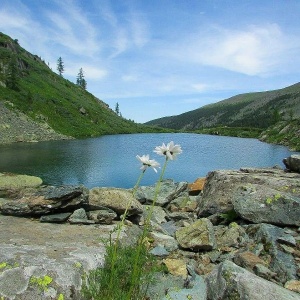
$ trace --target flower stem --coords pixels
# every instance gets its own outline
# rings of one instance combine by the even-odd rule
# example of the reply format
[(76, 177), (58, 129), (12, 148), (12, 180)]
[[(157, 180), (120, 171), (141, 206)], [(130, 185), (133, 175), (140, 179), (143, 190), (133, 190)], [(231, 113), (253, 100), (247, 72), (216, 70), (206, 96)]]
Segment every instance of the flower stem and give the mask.
[(131, 284), (129, 292), (126, 299), (130, 300), (135, 288), (138, 283), (138, 279), (139, 279), (141, 274), (138, 274), (138, 263), (141, 252), (144, 242), (145, 238), (149, 232), (150, 223), (154, 208), (155, 205), (157, 201), (158, 195), (160, 191), (163, 178), (166, 168), (168, 160), (167, 156), (164, 164), (158, 181), (155, 187), (154, 198), (149, 212), (147, 216), (141, 237), (140, 236), (138, 247), (137, 247), (133, 269), (131, 277)]
[[(109, 291), (111, 290), (114, 278), (116, 258), (117, 258), (117, 250), (119, 242), (121, 232), (125, 222), (125, 219), (127, 215), (130, 205), (131, 207), (131, 202), (130, 200), (127, 204), (125, 211), (122, 216), (121, 222), (118, 225), (117, 230), (117, 234), (114, 246), (111, 263), (111, 274), (109, 286)], [(133, 195), (135, 198), (135, 194), (138, 187), (144, 175), (145, 171), (144, 169), (143, 171), (140, 175), (133, 189)]]

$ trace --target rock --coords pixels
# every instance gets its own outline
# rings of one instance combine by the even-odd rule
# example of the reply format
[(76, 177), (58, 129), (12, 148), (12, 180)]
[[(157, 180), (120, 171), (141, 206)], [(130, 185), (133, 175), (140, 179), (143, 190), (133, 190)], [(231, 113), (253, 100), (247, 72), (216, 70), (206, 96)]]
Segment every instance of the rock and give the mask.
[(141, 204), (134, 198), (130, 190), (114, 188), (94, 188), (90, 190), (89, 197), (89, 210), (96, 210), (101, 209), (105, 207), (109, 208), (116, 212), (119, 216), (120, 215), (124, 214), (125, 210), (128, 209), (127, 214), (129, 216), (140, 214), (143, 212), (143, 208)]
[(169, 299), (176, 300), (183, 300), (187, 299), (196, 300), (206, 300), (207, 298), (206, 292), (206, 288), (204, 280), (201, 276), (196, 275), (192, 282), (191, 283), (192, 286), (188, 288), (180, 289), (178, 287), (172, 288), (168, 290), (168, 294), (164, 297), (163, 296), (162, 300), (171, 300)]
[(161, 227), (169, 234), (167, 235), (174, 236), (175, 236), (175, 233), (178, 228), (175, 223), (174, 221), (168, 221), (168, 222), (161, 224)]
[(167, 217), (167, 213), (166, 212), (162, 207), (149, 205), (143, 205), (143, 214), (144, 220), (147, 220), (149, 217), (149, 213), (151, 213), (151, 217), (150, 220), (155, 223), (159, 224), (167, 222), (166, 217)]
[(166, 266), (170, 274), (177, 276), (182, 276), (180, 277), (186, 278), (188, 274), (187, 269), (186, 263), (184, 260), (180, 259), (175, 259), (167, 258), (163, 260), (163, 262)]
[(252, 185), (256, 185), (256, 188), (263, 191), (266, 188), (276, 190), (275, 196), (278, 193), (287, 195), (287, 197), (300, 197), (300, 176), (296, 173), (287, 173), (280, 169), (274, 168), (258, 169), (248, 168), (244, 168), (237, 171), (223, 170), (210, 172), (207, 177), (207, 180), (204, 188), (202, 197), (199, 199), (198, 208), (198, 217), (206, 217), (215, 214), (233, 211), (233, 202), (236, 196), (240, 194), (235, 192), (239, 189), (244, 188), (250, 189)]
[(149, 237), (154, 240), (153, 244), (154, 246), (163, 245), (167, 251), (171, 251), (170, 252), (175, 250), (178, 249), (178, 244), (176, 240), (172, 237), (159, 232), (150, 232)]
[(102, 208), (104, 209), (93, 211), (91, 211), (88, 213), (89, 219), (93, 220), (95, 223), (104, 224), (108, 224), (106, 225), (112, 224), (113, 220), (117, 218), (117, 214), (112, 210), (108, 208)]
[(179, 197), (177, 197), (168, 204), (167, 207), (166, 207), (169, 212), (195, 212), (198, 204), (198, 200), (199, 196), (189, 196), (187, 192), (183, 192)]
[(42, 216), (40, 218), (40, 222), (57, 223), (61, 223), (67, 221), (69, 217), (70, 217), (72, 213), (61, 213), (59, 214), (48, 215)]
[(288, 170), (295, 172), (300, 173), (300, 155), (294, 154), (287, 158), (283, 159), (283, 162)]
[(181, 212), (170, 212), (172, 213), (168, 213), (168, 219), (171, 220), (176, 221), (183, 220), (187, 220), (194, 221), (196, 219), (196, 215), (193, 214), (195, 213)]
[(267, 263), (257, 256), (251, 252), (247, 251), (245, 251), (237, 254), (234, 259), (234, 262), (241, 267), (242, 267), (250, 271), (252, 271), (255, 267), (255, 266), (259, 264), (265, 266), (267, 265)]
[[(1, 266), (0, 271), (0, 299), (44, 299), (42, 300), (63, 299), (58, 296), (62, 294), (65, 300), (80, 299), (80, 291), (82, 284), (82, 275), (100, 266), (104, 263), (105, 247), (103, 240), (108, 239), (114, 226), (110, 225), (102, 225), (100, 230), (95, 225), (83, 226), (71, 225), (67, 223), (58, 224), (37, 222), (27, 218), (21, 218), (10, 216), (0, 215), (0, 219), (1, 227), (6, 229), (0, 231)], [(33, 283), (33, 277), (44, 281), (45, 276), (50, 277), (51, 283), (46, 286), (48, 291), (46, 294), (43, 287)]]
[(277, 275), (277, 273), (273, 272), (268, 268), (264, 265), (258, 263), (254, 266), (253, 270), (256, 275), (263, 278), (267, 280), (270, 280), (276, 277)]
[(249, 238), (244, 228), (240, 226), (236, 223), (231, 223), (229, 227), (225, 226), (216, 226), (214, 227), (216, 240), (218, 249), (219, 248), (226, 247), (233, 247), (238, 248), (244, 246), (248, 241), (249, 243)]
[(0, 173), (0, 193), (2, 194), (6, 190), (19, 190), (30, 187), (37, 187), (41, 185), (42, 183), (42, 179), (38, 177), (26, 175), (13, 174), (9, 173)]
[(1, 213), (6, 215), (25, 216), (38, 216), (56, 213), (57, 212), (68, 212), (73, 211), (78, 208), (86, 204), (87, 200), (87, 191), (84, 187), (78, 186), (61, 186), (59, 187), (47, 186), (37, 188), (33, 189), (26, 189), (22, 190), (19, 196), (22, 198), (15, 200), (11, 200), (1, 205), (0, 209)]
[(150, 250), (149, 253), (156, 256), (161, 257), (165, 257), (169, 255), (170, 253), (171, 252), (167, 251), (163, 245), (157, 245), (157, 246)]
[(285, 234), (285, 230), (276, 226), (268, 224), (260, 224), (256, 225), (249, 225), (247, 229), (247, 234), (253, 239), (256, 244), (263, 244), (264, 249), (260, 256), (264, 254), (270, 261), (268, 268), (273, 272), (277, 274), (276, 280), (283, 284), (289, 280), (297, 280), (297, 269), (293, 255), (291, 253), (287, 253), (281, 250), (280, 243), (279, 245), (277, 241), (279, 237), (283, 237)]
[(296, 300), (300, 299), (298, 294), (288, 290), (280, 286), (261, 278), (229, 261), (225, 261), (217, 266), (205, 279), (207, 286), (207, 300), (226, 299), (241, 299), (262, 300), (260, 299), (269, 300)]
[(96, 223), (92, 220), (88, 220), (87, 214), (83, 208), (81, 208), (76, 210), (75, 210), (71, 216), (70, 215), (69, 222), (71, 224), (85, 224), (87, 225)]
[(242, 218), (254, 223), (268, 223), (283, 226), (287, 225), (292, 226), (300, 226), (300, 198), (289, 194), (266, 186), (262, 187), (261, 185), (251, 184), (252, 185), (239, 187), (232, 197), (233, 201), (234, 211)]
[(188, 185), (188, 190), (190, 195), (197, 195), (201, 192), (203, 191), (206, 180), (206, 178), (197, 178), (193, 183)]
[[(296, 280), (293, 280), (286, 282), (284, 286), (287, 289), (295, 292), (300, 293), (300, 281)], [(300, 300), (300, 295), (299, 298)]]
[(136, 192), (136, 197), (140, 203), (147, 204), (152, 204), (155, 200), (155, 205), (160, 206), (164, 206), (171, 202), (174, 199), (184, 191), (187, 189), (188, 183), (186, 182), (182, 182), (176, 183), (172, 180), (166, 180), (162, 181), (160, 190), (156, 200), (155, 198), (155, 194), (156, 186), (139, 186)]
[(193, 223), (189, 226), (183, 228), (179, 228), (176, 232), (175, 235), (178, 242), (181, 247), (186, 249), (190, 249), (194, 251), (205, 250), (209, 251), (215, 249), (216, 245), (216, 241), (215, 239), (213, 225), (208, 219), (204, 218)]

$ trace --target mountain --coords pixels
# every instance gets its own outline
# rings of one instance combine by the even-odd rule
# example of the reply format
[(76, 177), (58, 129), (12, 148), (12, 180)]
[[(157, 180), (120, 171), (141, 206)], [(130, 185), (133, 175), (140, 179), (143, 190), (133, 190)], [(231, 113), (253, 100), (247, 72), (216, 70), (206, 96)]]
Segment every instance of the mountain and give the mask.
[(175, 116), (164, 117), (147, 122), (146, 125), (161, 127), (182, 131), (191, 131), (200, 133), (259, 138), (260, 140), (272, 143), (281, 144), (289, 147), (291, 150), (300, 151), (300, 82), (285, 88), (271, 91), (242, 94), (226, 99), (216, 103), (204, 106), (195, 110), (191, 111)]
[(241, 94), (219, 102), (212, 104), (175, 116), (166, 117), (150, 121), (144, 124), (158, 126), (180, 130), (194, 130), (211, 127), (221, 126), (240, 127), (256, 127), (264, 129), (274, 124), (279, 120), (300, 119), (300, 82), (291, 86), (281, 89), (272, 91)]
[(30, 53), (21, 47), (17, 41), (0, 32), (0, 143), (19, 141), (46, 140), (51, 139), (90, 137), (108, 134), (146, 132), (153, 131), (153, 129), (141, 124), (137, 124), (118, 115), (105, 103), (78, 85), (73, 83), (52, 71), (46, 63), (38, 56)]

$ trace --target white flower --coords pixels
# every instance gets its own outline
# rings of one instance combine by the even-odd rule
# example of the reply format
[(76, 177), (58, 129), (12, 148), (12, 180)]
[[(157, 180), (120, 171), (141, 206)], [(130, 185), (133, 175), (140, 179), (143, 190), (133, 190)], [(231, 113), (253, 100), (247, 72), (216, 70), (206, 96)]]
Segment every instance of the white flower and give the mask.
[(158, 146), (154, 148), (156, 149), (153, 151), (159, 155), (165, 155), (167, 159), (173, 160), (174, 159), (175, 159), (178, 154), (182, 153), (182, 150), (180, 145), (174, 145), (174, 143), (172, 140), (171, 142), (167, 144), (167, 147), (163, 142), (162, 146)]
[(138, 154), (136, 157), (142, 164), (142, 167), (140, 168), (143, 172), (144, 171), (149, 167), (152, 167), (155, 172), (157, 173), (156, 167), (157, 168), (161, 167), (160, 166), (160, 164), (154, 160), (149, 159), (149, 155), (144, 155), (140, 157)]

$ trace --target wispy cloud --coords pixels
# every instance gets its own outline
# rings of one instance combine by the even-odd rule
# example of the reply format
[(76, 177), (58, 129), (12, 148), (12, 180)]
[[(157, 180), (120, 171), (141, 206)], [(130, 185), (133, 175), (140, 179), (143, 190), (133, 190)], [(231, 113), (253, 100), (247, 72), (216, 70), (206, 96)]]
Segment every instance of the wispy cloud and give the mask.
[(299, 49), (300, 43), (300, 39), (296, 43), (293, 36), (283, 32), (281, 28), (276, 24), (259, 25), (250, 26), (244, 29), (228, 29), (217, 26), (213, 26), (208, 30), (203, 31), (190, 35), (182, 43), (184, 46), (175, 45), (172, 50), (169, 49), (172, 55), (183, 61), (222, 68), (232, 71), (248, 75), (265, 75), (279, 70), (283, 63), (282, 57), (293, 49)]

